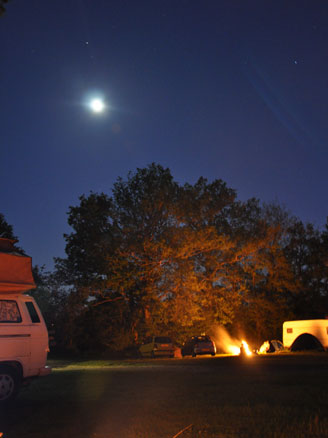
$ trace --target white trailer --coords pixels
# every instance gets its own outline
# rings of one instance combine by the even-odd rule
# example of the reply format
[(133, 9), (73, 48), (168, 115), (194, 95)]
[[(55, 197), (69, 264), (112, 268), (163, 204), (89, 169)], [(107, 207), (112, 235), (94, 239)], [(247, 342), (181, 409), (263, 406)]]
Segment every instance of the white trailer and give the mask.
[(292, 349), (308, 349), (315, 346), (324, 348), (324, 349), (328, 350), (328, 319), (317, 319), (315, 320), (303, 320), (287, 321), (283, 323), (283, 343), (285, 348)]

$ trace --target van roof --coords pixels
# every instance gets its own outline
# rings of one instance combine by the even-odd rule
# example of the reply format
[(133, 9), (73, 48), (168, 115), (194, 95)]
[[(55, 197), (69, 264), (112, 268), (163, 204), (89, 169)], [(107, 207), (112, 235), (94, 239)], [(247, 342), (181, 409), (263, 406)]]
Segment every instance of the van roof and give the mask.
[(36, 287), (32, 273), (32, 262), (31, 258), (18, 252), (14, 245), (17, 241), (13, 239), (0, 238), (0, 293), (22, 293), (28, 290), (33, 289)]

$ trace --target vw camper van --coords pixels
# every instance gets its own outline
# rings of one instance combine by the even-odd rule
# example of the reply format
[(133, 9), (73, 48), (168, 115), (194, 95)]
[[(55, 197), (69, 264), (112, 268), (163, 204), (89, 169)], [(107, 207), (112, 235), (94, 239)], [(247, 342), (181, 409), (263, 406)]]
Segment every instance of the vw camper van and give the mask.
[(51, 368), (46, 366), (47, 354), (49, 350), (47, 329), (41, 313), (34, 299), (24, 292), (35, 288), (31, 266), (31, 258), (17, 252), (14, 245), (16, 241), (0, 238), (0, 404), (12, 400), (17, 394), (22, 384), (32, 378), (46, 375), (51, 372)]

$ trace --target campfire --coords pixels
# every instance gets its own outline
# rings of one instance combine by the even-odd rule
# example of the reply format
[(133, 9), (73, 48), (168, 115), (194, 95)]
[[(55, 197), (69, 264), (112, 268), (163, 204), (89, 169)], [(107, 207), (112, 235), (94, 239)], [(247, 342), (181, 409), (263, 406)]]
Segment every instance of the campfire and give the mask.
[(242, 340), (232, 337), (229, 334), (223, 327), (217, 327), (216, 332), (215, 341), (218, 348), (226, 353), (236, 356), (241, 355), (249, 357), (253, 354), (248, 344), (244, 339)]
[(244, 340), (240, 341), (236, 341), (232, 344), (228, 344), (225, 349), (227, 352), (233, 355), (238, 356), (236, 355), (252, 356), (253, 353), (249, 347), (248, 343)]
[(269, 341), (265, 341), (261, 346), (258, 352), (260, 354), (264, 354), (268, 352), (270, 348), (270, 344)]
[(240, 353), (239, 354), (241, 355), (252, 356), (252, 352), (249, 347), (248, 343), (244, 340), (243, 339), (241, 345), (240, 349)]

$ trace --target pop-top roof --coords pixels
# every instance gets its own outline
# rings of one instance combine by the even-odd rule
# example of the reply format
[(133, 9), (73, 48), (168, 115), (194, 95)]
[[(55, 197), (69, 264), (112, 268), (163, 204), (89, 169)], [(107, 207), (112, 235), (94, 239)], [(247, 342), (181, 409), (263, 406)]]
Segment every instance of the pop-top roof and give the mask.
[(32, 259), (25, 255), (20, 254), (17, 250), (14, 245), (18, 241), (11, 239), (0, 238), (0, 293), (16, 293), (20, 292), (22, 293), (28, 290), (36, 288), (32, 273)]

